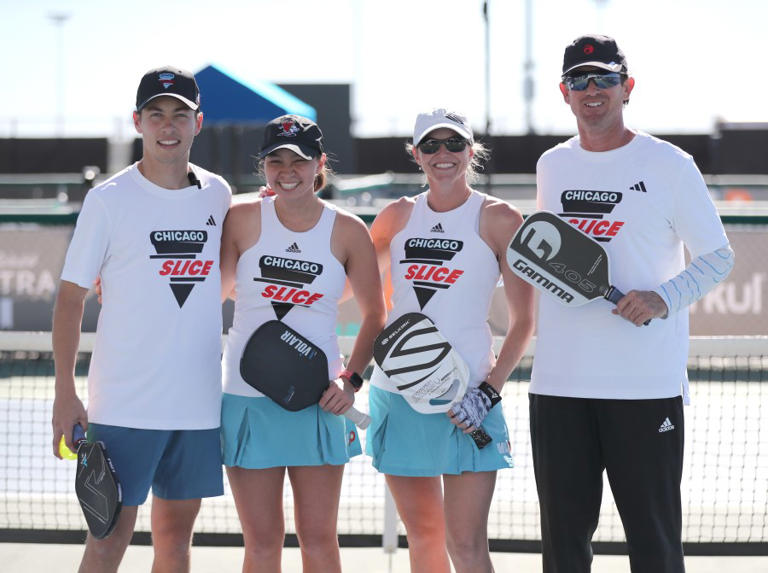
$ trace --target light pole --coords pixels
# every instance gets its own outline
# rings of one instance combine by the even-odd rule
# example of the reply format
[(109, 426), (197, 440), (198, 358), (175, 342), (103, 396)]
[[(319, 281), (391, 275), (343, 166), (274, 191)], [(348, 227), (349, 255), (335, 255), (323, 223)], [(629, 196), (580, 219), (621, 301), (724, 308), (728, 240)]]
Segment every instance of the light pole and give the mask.
[(484, 0), (483, 5), (484, 33), (484, 42), (485, 64), (484, 74), (485, 78), (485, 135), (489, 137), (491, 123), (490, 94), (490, 45), (489, 0)]
[(530, 135), (534, 133), (532, 108), (535, 95), (533, 70), (534, 66), (532, 51), (533, 19), (532, 12), (532, 0), (525, 0), (525, 50), (523, 94), (525, 110), (525, 116), (526, 134)]
[(66, 21), (70, 18), (71, 14), (62, 12), (52, 12), (47, 15), (56, 27), (57, 33), (57, 78), (56, 82), (57, 86), (57, 98), (56, 135), (60, 137), (63, 136), (65, 117), (65, 65), (64, 48), (63, 27)]
[[(484, 32), (485, 78), (485, 144), (491, 147), (491, 90), (490, 41), (490, 27), (489, 0), (484, 0), (483, 5)], [(492, 177), (493, 167), (490, 157), (486, 162), (484, 168), (486, 176), (485, 179), (485, 193), (492, 196)]]

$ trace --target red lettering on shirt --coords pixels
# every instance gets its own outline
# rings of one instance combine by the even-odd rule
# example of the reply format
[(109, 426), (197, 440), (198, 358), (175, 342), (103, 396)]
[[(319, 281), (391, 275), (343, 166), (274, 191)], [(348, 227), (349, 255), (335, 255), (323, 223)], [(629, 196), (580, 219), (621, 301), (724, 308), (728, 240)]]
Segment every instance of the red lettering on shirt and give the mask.
[(209, 275), (214, 262), (210, 260), (203, 261), (199, 260), (180, 260), (168, 260), (164, 261), (159, 272), (160, 277), (169, 275), (174, 276), (205, 276)]
[(624, 221), (613, 221), (588, 218), (569, 218), (568, 222), (579, 229), (586, 234), (593, 237), (615, 237), (624, 224)]
[(453, 284), (463, 274), (464, 270), (455, 269), (439, 266), (425, 264), (423, 265), (410, 265), (407, 269), (404, 278), (408, 280), (430, 281), (436, 283), (446, 283)]
[(274, 285), (267, 285), (260, 295), (265, 298), (270, 298), (276, 301), (286, 302), (305, 305), (307, 306), (311, 305), (324, 296), (322, 293), (312, 293), (306, 290)]
[(599, 236), (603, 235), (605, 230), (610, 224), (608, 221), (602, 220), (594, 225), (594, 228), (593, 233), (595, 236)]

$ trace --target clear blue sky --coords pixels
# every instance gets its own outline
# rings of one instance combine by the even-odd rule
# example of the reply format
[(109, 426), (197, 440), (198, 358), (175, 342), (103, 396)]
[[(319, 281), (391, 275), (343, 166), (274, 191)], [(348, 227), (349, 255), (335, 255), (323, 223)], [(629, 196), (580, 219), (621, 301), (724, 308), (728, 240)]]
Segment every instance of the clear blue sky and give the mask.
[[(211, 63), (222, 65), (244, 78), (293, 83), (352, 83), (354, 133), (363, 136), (408, 135), (416, 112), (443, 104), (463, 110), (480, 130), (486, 117), (484, 28), (480, 0), (133, 0), (125, 3), (108, 0), (0, 0), (0, 49), (4, 80), (0, 96), (0, 136), (53, 135), (63, 114), (63, 134), (127, 135), (138, 80), (147, 69), (168, 63), (196, 71)], [(594, 32), (614, 35), (625, 52), (637, 85), (625, 116), (629, 125), (655, 133), (711, 133), (717, 118), (741, 122), (767, 122), (768, 1), (761, 0), (533, 0), (532, 39), (536, 98), (532, 108), (533, 126), (538, 133), (572, 133), (575, 123), (557, 88), (564, 46), (581, 33)], [(491, 73), (490, 116), (495, 133), (518, 134), (526, 130), (523, 90), (525, 41), (524, 0), (490, 0)], [(53, 13), (67, 13), (68, 19), (58, 28), (50, 18)]]

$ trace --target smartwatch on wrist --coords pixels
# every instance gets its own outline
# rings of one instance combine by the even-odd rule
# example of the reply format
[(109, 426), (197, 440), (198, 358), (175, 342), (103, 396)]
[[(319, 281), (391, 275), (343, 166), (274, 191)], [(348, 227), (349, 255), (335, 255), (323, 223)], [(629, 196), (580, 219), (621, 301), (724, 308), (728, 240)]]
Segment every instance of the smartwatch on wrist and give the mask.
[(363, 384), (363, 380), (361, 376), (355, 372), (348, 369), (346, 369), (338, 376), (348, 381), (353, 387), (355, 392), (359, 391)]

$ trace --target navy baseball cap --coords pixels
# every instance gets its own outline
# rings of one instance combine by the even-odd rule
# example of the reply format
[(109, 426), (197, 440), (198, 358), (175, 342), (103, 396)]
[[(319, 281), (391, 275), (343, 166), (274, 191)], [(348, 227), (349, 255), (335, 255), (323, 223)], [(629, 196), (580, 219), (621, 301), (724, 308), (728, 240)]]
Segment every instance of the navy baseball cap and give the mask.
[(324, 152), (322, 132), (316, 123), (305, 117), (294, 115), (284, 115), (271, 120), (265, 127), (263, 142), (258, 155), (259, 159), (262, 159), (274, 151), (282, 148), (288, 149), (308, 160), (320, 156)]
[(165, 96), (173, 97), (181, 101), (191, 109), (197, 111), (200, 106), (200, 98), (199, 89), (193, 74), (185, 70), (170, 66), (166, 66), (148, 71), (142, 78), (137, 91), (136, 104), (136, 111), (140, 111), (152, 100), (158, 97)]
[(628, 74), (626, 58), (614, 39), (610, 37), (601, 35), (585, 35), (576, 39), (565, 49), (562, 72), (563, 77), (575, 68), (590, 66), (622, 74)]

